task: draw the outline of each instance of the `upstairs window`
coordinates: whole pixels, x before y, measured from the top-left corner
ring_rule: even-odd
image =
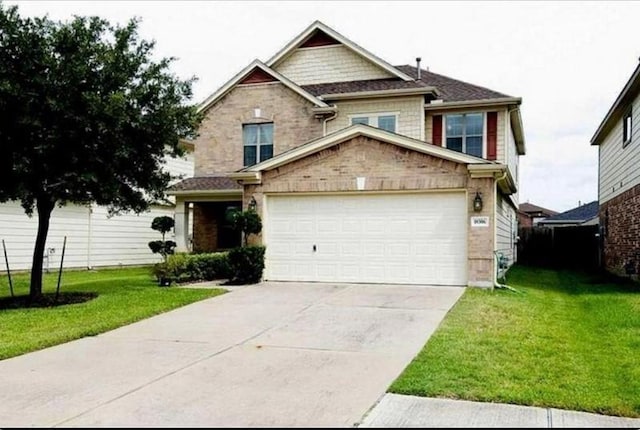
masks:
[[[397,115],[393,114],[359,114],[351,117],[351,124],[363,124],[368,125],[392,132],[396,132]]]
[[[247,124],[243,125],[244,159],[244,166],[246,167],[269,159],[273,157],[273,123],[262,123],[260,124]]]
[[[484,116],[482,113],[472,113],[468,114],[462,114],[446,115],[446,148],[478,157],[483,157],[483,146]]]
[[[625,114],[623,118],[623,147],[627,145],[631,140],[632,136],[632,112],[631,107]]]

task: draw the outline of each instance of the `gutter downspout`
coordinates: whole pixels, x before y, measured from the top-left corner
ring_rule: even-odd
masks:
[[[497,275],[499,267],[499,264],[497,252],[495,248],[497,244],[497,204],[498,182],[505,179],[507,176],[507,170],[505,170],[500,177],[496,178],[495,182],[494,193],[494,221],[493,225],[494,231],[494,250],[493,252],[494,256],[495,268],[493,272],[493,287],[496,288],[510,289],[511,291],[517,291],[505,284],[498,283]]]
[[[334,115],[327,117],[323,119],[323,137],[327,135],[327,122],[334,119],[338,116],[337,106],[334,104],[331,106],[333,107],[337,110],[332,114]]]

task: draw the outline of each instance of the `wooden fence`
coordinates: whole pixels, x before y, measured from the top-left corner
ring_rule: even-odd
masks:
[[[599,231],[597,224],[590,226],[544,227],[523,227],[519,228],[518,252],[518,262],[522,264],[556,268],[578,269],[589,270],[601,268],[601,257]]]

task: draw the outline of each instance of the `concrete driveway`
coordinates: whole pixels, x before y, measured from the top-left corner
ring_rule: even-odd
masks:
[[[97,336],[83,339],[0,362],[0,427],[52,426],[73,427],[251,427],[284,426],[331,427],[356,425],[418,352],[463,292],[464,288],[333,284],[265,283],[237,289],[222,296],[200,302]]]

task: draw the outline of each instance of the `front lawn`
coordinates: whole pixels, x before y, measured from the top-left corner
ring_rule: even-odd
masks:
[[[515,266],[507,274],[507,284],[520,291],[468,289],[421,351],[390,388],[391,393],[506,403],[578,410],[618,416],[640,417],[640,285],[616,281],[608,277],[565,271],[556,271]]]
[[[91,271],[67,271],[62,274],[61,292],[97,293],[98,297],[84,303],[45,308],[0,309],[0,360],[21,354],[87,336],[95,335],[193,302],[221,294],[225,290],[217,289],[190,289],[173,287],[163,288],[158,286],[148,267],[120,269],[106,269]],[[29,274],[12,275],[16,295],[28,294]],[[55,292],[57,281],[57,273],[44,274],[44,292]],[[0,276],[0,298],[10,296],[7,276]]]

